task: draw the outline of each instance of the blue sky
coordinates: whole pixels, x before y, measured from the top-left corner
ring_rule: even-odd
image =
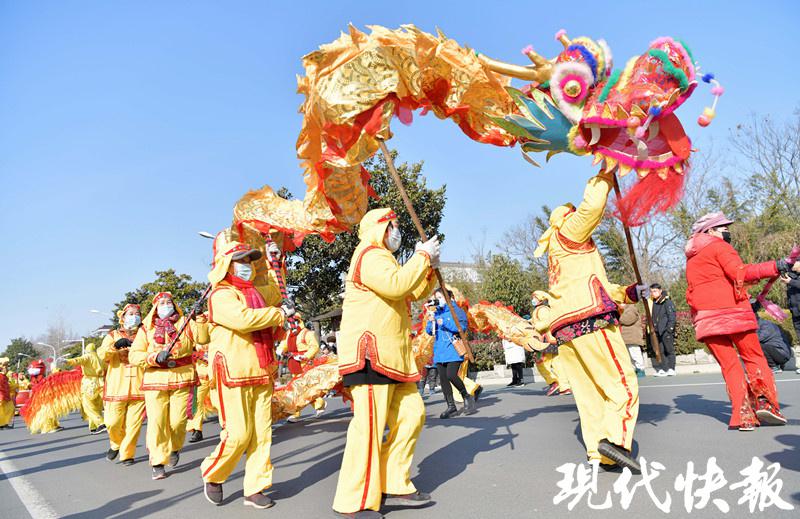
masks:
[[[715,122],[703,131],[693,122],[712,97],[703,85],[678,113],[698,148],[724,142],[730,129],[753,113],[784,117],[798,106],[799,71],[793,60],[800,9],[795,2],[659,2],[647,9],[642,2],[563,2],[256,2],[95,2],[3,2],[0,10],[0,270],[7,275],[0,300],[0,350],[13,337],[38,335],[52,319],[63,318],[76,332],[85,333],[106,320],[88,312],[92,307],[106,311],[128,291],[153,278],[153,271],[172,267],[204,280],[210,258],[210,243],[196,236],[198,230],[216,231],[230,223],[232,206],[245,191],[267,184],[303,191],[294,145],[301,123],[295,76],[302,73],[300,56],[337,37],[349,22],[359,27],[412,23],[429,32],[439,27],[450,37],[498,59],[522,63],[521,48],[530,43],[547,57],[559,51],[552,35],[563,26],[571,36],[583,35],[606,39],[620,65],[659,35],[683,37],[707,72],[713,70],[726,88]],[[559,155],[541,170],[530,167],[515,149],[496,148],[471,142],[450,122],[419,116],[409,128],[395,122],[392,146],[399,150],[401,160],[426,162],[424,171],[431,185],[447,184],[443,257],[448,260],[469,259],[472,242],[485,231],[488,246],[498,242],[504,230],[543,205],[577,199],[592,169],[589,160]]]

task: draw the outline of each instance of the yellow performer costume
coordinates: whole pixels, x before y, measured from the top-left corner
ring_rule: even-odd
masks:
[[[7,368],[9,360],[6,356],[0,359],[0,428],[7,428],[13,419],[15,410],[14,399],[16,392],[16,383],[8,375]]]
[[[483,389],[482,386],[468,377],[468,373],[469,361],[465,359],[459,368],[458,375],[463,382],[468,394],[476,398],[478,398]],[[461,395],[453,386],[453,396],[455,401],[460,402],[464,401]]]
[[[626,302],[636,297],[634,287],[625,287],[609,283],[602,259],[591,236],[602,219],[612,184],[612,173],[603,172],[589,180],[581,203],[577,209],[570,205],[557,207],[550,216],[550,227],[540,238],[535,256],[548,252],[549,304],[536,307],[533,318],[537,331],[550,334],[558,341],[560,364],[571,386],[579,412],[582,434],[589,459],[611,464],[621,463],[636,471],[639,467],[630,454],[639,405],[637,379],[627,355],[627,349],[618,329],[618,311],[615,301]]]
[[[187,430],[192,433],[189,441],[192,443],[203,439],[202,433],[203,423],[209,412],[205,404],[206,399],[210,397],[212,385],[209,376],[209,368],[207,358],[207,345],[195,345],[195,367],[199,382],[195,396],[195,411],[193,417],[187,423]]]
[[[313,332],[309,330],[303,325],[301,320],[297,320],[301,328],[296,333],[289,330],[283,331],[283,336],[277,349],[278,356],[289,354],[288,367],[290,372],[294,377],[303,373],[303,365],[314,359],[320,350],[319,344]],[[312,405],[316,412],[316,416],[320,416],[324,412],[326,405],[325,399],[321,397],[314,400]],[[302,409],[299,409],[295,414],[289,417],[287,421],[292,422],[298,421],[301,415]],[[302,357],[299,361],[297,357]]]
[[[72,359],[66,359],[65,363],[70,366],[80,366],[82,370],[81,389],[81,398],[82,410],[91,432],[95,434],[104,430],[102,390],[104,373],[104,367],[94,345],[90,344],[85,349],[85,355]]]
[[[127,304],[118,314],[120,328],[112,331],[105,337],[98,351],[98,355],[106,366],[105,383],[103,388],[104,418],[109,437],[110,448],[106,459],[113,460],[119,455],[122,462],[126,464],[132,463],[144,418],[145,406],[142,388],[143,368],[129,362],[129,348],[135,338],[139,325],[137,324],[129,330],[124,327],[124,317],[129,309],[134,310],[138,316],[139,306],[134,304]],[[119,340],[120,344],[128,347],[116,347]]]
[[[202,463],[201,470],[206,498],[217,505],[222,503],[222,485],[236,467],[243,455],[247,455],[244,478],[245,505],[265,508],[272,505],[272,501],[261,493],[272,485],[273,468],[270,458],[271,440],[273,379],[277,365],[274,358],[274,330],[284,324],[286,312],[277,306],[281,304],[281,296],[273,277],[267,276],[265,285],[256,285],[232,274],[230,270],[237,271],[233,262],[249,262],[262,256],[261,252],[236,241],[224,242],[221,233],[215,241],[214,267],[208,277],[214,288],[209,297],[210,346],[209,351],[211,381],[216,388],[221,429],[219,444]]]
[[[191,356],[195,343],[208,343],[208,331],[202,316],[198,316],[196,323],[191,321],[176,343],[167,362],[159,362],[159,354],[165,351],[182,325],[184,318],[181,310],[175,303],[170,293],[162,292],[154,296],[152,309],[145,318],[130,349],[129,358],[130,362],[144,369],[142,386],[148,421],[146,435],[146,443],[154,479],[163,479],[163,465],[175,466],[179,458],[178,454],[185,441],[188,406],[191,388],[198,382]],[[159,317],[159,308],[171,304],[172,313],[163,317]]]
[[[352,392],[354,415],[348,428],[346,445],[333,506],[334,511],[345,515],[368,510],[379,511],[383,494],[402,496],[420,495],[410,479],[411,464],[417,440],[425,419],[424,404],[415,384],[420,378],[411,347],[410,302],[427,296],[434,289],[430,254],[419,250],[401,267],[384,242],[388,225],[394,226],[397,216],[389,209],[375,209],[366,213],[360,222],[359,233],[360,242],[353,255],[346,279],[341,329],[338,346],[340,372]],[[384,442],[384,430],[387,426],[389,431]]]

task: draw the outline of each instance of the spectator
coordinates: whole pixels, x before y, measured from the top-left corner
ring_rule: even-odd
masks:
[[[643,332],[643,327],[640,315],[638,309],[635,304],[627,304],[623,303],[619,305],[621,310],[620,319],[620,326],[622,336],[630,355],[637,377],[642,378],[645,374],[645,364],[642,349],[644,345]]]
[[[651,284],[650,289],[651,298],[648,302],[651,306],[653,323],[658,340],[658,345],[652,345],[660,349],[661,363],[656,366],[656,376],[675,376],[675,351],[674,344],[675,336],[676,314],[675,306],[659,284]]]
[[[791,344],[791,340],[787,333],[779,326],[775,323],[767,320],[760,317],[757,312],[761,309],[761,305],[755,299],[751,299],[750,302],[757,319],[758,325],[757,334],[763,352],[769,366],[774,373],[779,373],[785,370],[787,371],[796,369],[796,364]]]
[[[420,375],[422,375],[418,384],[420,394],[424,396],[424,389],[427,384],[429,391],[429,395],[434,394],[436,391],[438,372],[436,365],[431,362],[431,363],[425,366],[425,371]]]
[[[503,339],[502,344],[504,352],[506,365],[512,370],[512,380],[506,387],[517,387],[524,386],[523,377],[523,371],[525,360],[525,352],[524,348],[510,341]]]
[[[800,338],[800,274],[792,270],[784,274],[780,277],[781,281],[785,283],[787,287],[787,301],[792,317],[793,325],[798,338]]]

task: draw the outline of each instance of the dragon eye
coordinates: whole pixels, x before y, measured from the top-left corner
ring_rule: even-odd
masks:
[[[556,63],[550,81],[551,86],[550,90],[552,96],[564,114],[574,123],[580,120],[582,105],[588,97],[594,81],[591,69],[586,63],[578,61]]]
[[[569,79],[565,83],[563,89],[566,97],[571,98],[578,98],[582,92],[583,89],[581,83],[576,79]]]

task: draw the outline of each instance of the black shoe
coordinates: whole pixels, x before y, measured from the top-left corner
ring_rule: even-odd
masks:
[[[119,451],[120,450],[109,449],[106,454],[106,459],[110,461],[112,461],[116,459],[118,455]]]
[[[172,467],[176,467],[178,464],[180,459],[179,452],[175,451],[170,454],[167,466]]]
[[[196,430],[192,430],[191,433],[189,440],[188,439],[189,443],[195,443],[203,440],[203,436],[202,431]]]
[[[598,450],[599,453],[615,462],[621,466],[629,468],[633,474],[641,474],[641,468],[638,462],[633,457],[630,452],[622,447],[613,444],[606,439],[599,441]]]
[[[343,513],[334,511],[335,516],[340,518],[355,519],[383,519],[384,517],[381,513],[371,510],[363,510],[358,512],[348,513]]]
[[[430,502],[431,498],[430,494],[418,491],[414,493],[401,495],[386,494],[384,497],[384,504],[387,506],[392,506],[415,507],[423,506]]]
[[[454,416],[457,416],[459,413],[458,409],[453,405],[448,405],[448,407],[445,411],[440,414],[440,419],[447,419]]]
[[[94,429],[90,431],[90,434],[94,435],[99,434],[107,430],[106,426],[103,424],[101,424],[101,425]]]
[[[134,464],[135,462],[133,458],[129,458],[131,459],[122,460],[121,463],[124,466],[130,466]]]
[[[156,465],[152,467],[152,479],[155,480],[161,480],[167,478],[166,473],[163,465]]]
[[[474,397],[470,395],[466,395],[464,398],[463,409],[463,415],[471,415],[476,413],[477,411]]]
[[[219,484],[207,482],[204,485],[204,494],[207,500],[213,504],[218,506],[222,504],[223,500],[223,493],[222,484]]]
[[[513,380],[505,387],[514,387],[516,385],[516,381],[514,380]]]
[[[612,473],[622,473],[623,468],[620,465],[614,464],[599,463],[599,469],[605,472]]]
[[[480,396],[483,391],[483,387],[482,386],[478,386],[473,395],[476,402],[478,401]]]
[[[251,496],[244,497],[244,505],[254,507],[258,509],[264,509],[272,507],[275,504],[273,500],[267,496],[261,493],[258,493]]]

